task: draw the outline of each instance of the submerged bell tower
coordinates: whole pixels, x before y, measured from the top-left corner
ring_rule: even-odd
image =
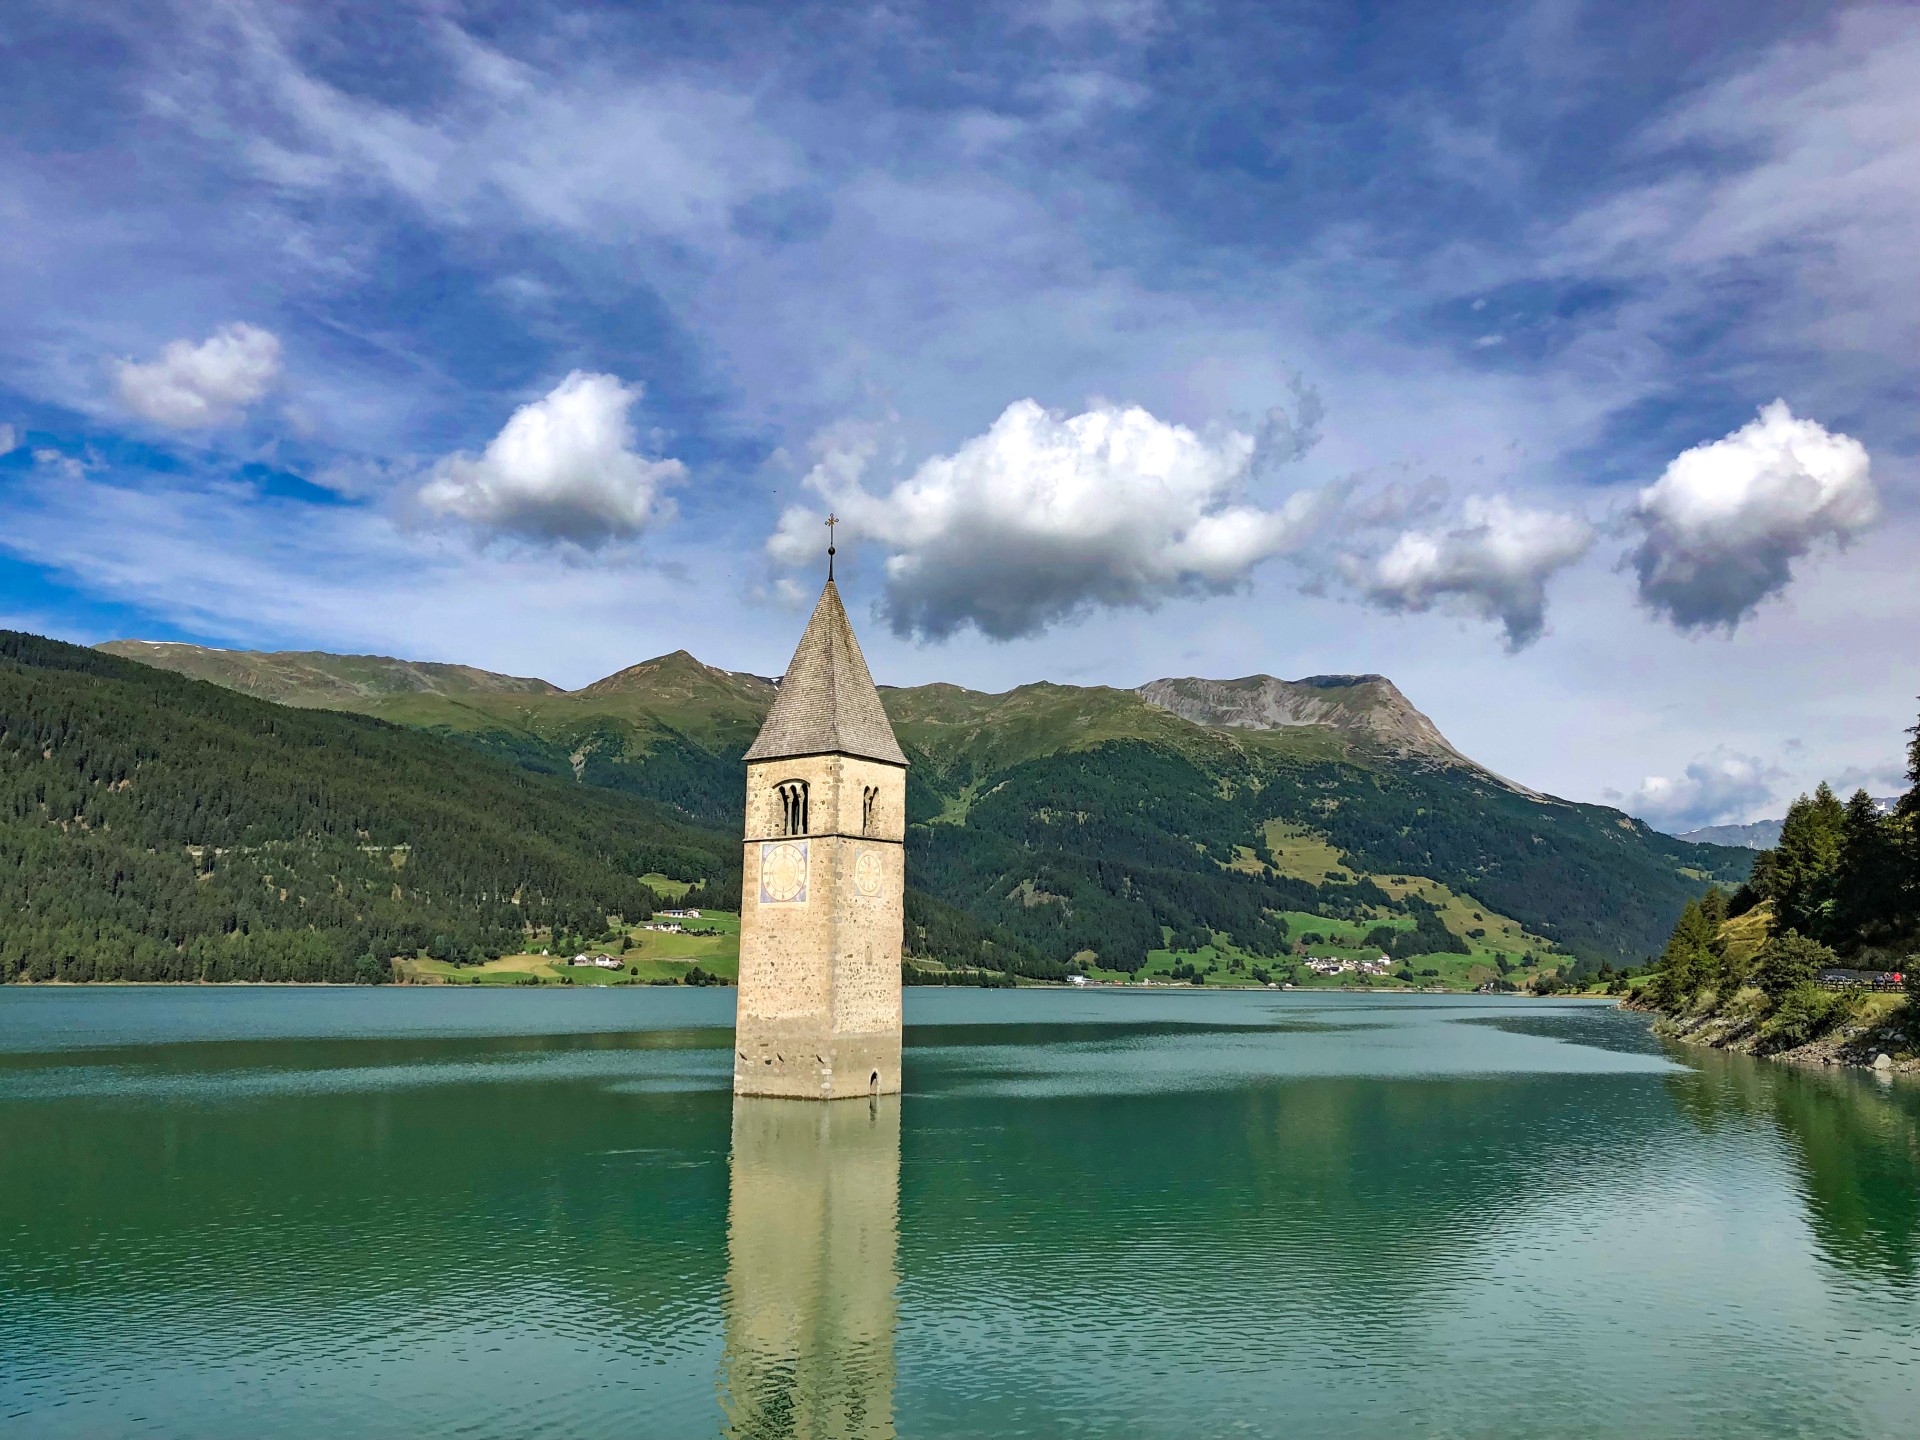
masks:
[[[747,786],[734,1091],[739,1095],[834,1099],[899,1092],[902,1041],[901,958],[904,916],[905,757],[897,743],[832,578],[830,549],[829,577],[757,739],[746,754]]]

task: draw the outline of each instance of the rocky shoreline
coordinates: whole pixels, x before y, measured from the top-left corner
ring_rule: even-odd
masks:
[[[1868,1023],[1843,1024],[1832,1032],[1791,1048],[1765,1049],[1756,1025],[1737,1017],[1715,1012],[1671,1015],[1638,1001],[1624,1001],[1626,1007],[1656,1014],[1655,1031],[1664,1038],[1810,1067],[1852,1067],[1886,1075],[1920,1075],[1920,1056],[1900,1027],[1901,1011],[1881,1015]]]

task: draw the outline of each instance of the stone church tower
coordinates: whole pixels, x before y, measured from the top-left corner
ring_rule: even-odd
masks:
[[[905,757],[894,736],[830,574],[758,738],[746,754],[747,790],[734,1093],[832,1100],[901,1090],[901,958],[904,916]]]

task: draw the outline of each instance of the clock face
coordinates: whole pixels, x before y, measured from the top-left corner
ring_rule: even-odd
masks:
[[[878,850],[867,849],[862,851],[855,861],[853,877],[856,890],[861,896],[872,897],[880,894],[885,878],[884,862]]]
[[[804,904],[807,897],[808,851],[807,841],[763,842],[761,849],[760,898],[762,903],[783,904]]]

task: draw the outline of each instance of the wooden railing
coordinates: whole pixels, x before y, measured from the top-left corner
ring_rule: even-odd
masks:
[[[1821,987],[1830,990],[1851,990],[1887,993],[1903,990],[1903,973],[1897,972],[1845,969],[1826,969],[1818,973],[1817,982]]]

